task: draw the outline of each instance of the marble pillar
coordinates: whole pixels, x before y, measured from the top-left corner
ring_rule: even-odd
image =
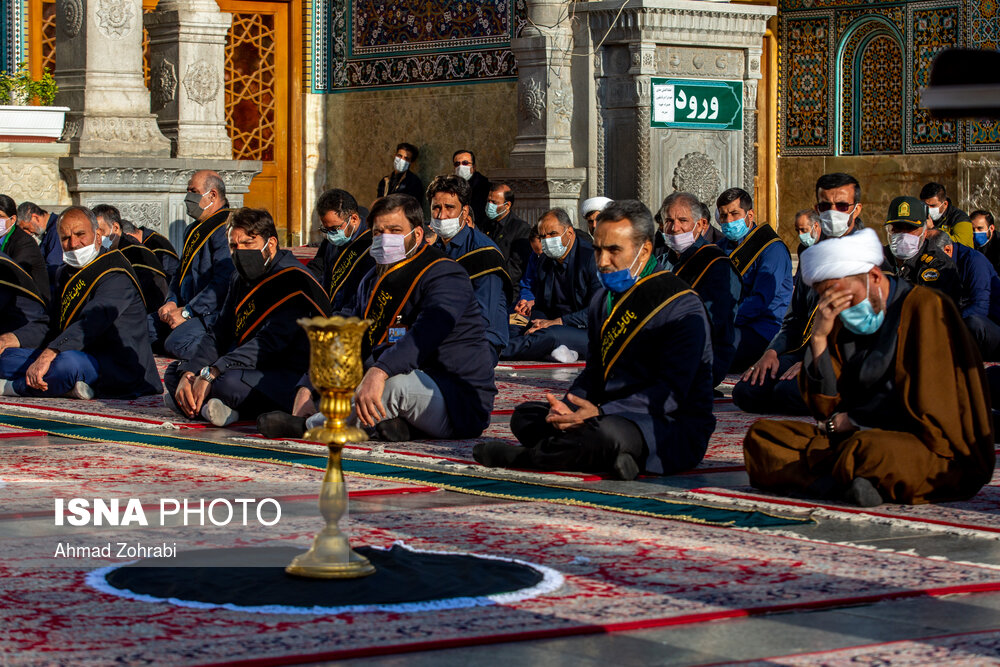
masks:
[[[149,35],[149,58],[152,110],[157,114],[160,129],[171,142],[172,156],[180,158],[232,158],[232,144],[226,130],[224,78],[226,36],[232,21],[232,14],[220,12],[216,0],[161,0],[154,11],[145,16],[144,22]]]

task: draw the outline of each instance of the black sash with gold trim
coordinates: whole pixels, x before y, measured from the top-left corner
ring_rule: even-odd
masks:
[[[104,277],[114,273],[124,273],[132,280],[141,298],[142,291],[138,280],[131,265],[121,252],[116,249],[102,254],[76,272],[67,282],[62,292],[60,300],[58,323],[60,332],[65,330],[74,320],[90,297],[94,289]]]
[[[364,318],[373,322],[363,336],[362,347],[362,357],[366,358],[374,347],[383,342],[388,337],[388,331],[408,301],[414,289],[427,270],[435,264],[448,260],[440,250],[427,245],[423,245],[412,257],[394,265],[375,282],[364,313]]]
[[[816,316],[819,307],[818,303],[812,310],[801,332],[799,345],[793,349],[786,350],[785,354],[796,352],[804,347],[810,340],[815,323]]]
[[[776,232],[768,224],[758,224],[729,255],[730,259],[737,271],[742,277],[767,247],[775,243],[781,242]]]
[[[227,222],[232,209],[222,209],[203,221],[194,224],[188,231],[184,240],[181,263],[178,275],[178,285],[182,285],[193,262],[198,253],[216,231]]]
[[[328,288],[330,301],[333,301],[340,290],[343,286],[352,283],[351,278],[356,277],[360,280],[375,264],[374,260],[370,255],[370,249],[372,242],[372,234],[370,229],[365,229],[363,233],[343,248],[330,270],[330,278]]]
[[[722,261],[729,262],[729,257],[722,249],[713,244],[705,244],[700,247],[684,262],[674,268],[674,273],[691,286],[695,288],[707,272],[709,268],[717,262]]]
[[[322,287],[311,273],[300,267],[289,267],[280,270],[261,280],[237,305],[235,311],[235,336],[238,346],[242,344],[253,335],[271,313],[287,303],[296,301],[312,309],[314,315],[330,316],[332,309],[328,298]]]
[[[166,278],[166,273],[163,269],[162,265],[154,252],[144,245],[135,243],[127,245],[123,245],[118,248],[121,252],[134,268],[139,268],[148,270],[158,274]]]
[[[491,245],[472,250],[456,260],[467,272],[471,280],[496,272],[501,278],[507,301],[511,300],[513,292],[513,286],[510,277],[505,268],[505,260],[499,249]]]
[[[637,334],[655,315],[682,294],[696,294],[685,282],[669,271],[660,271],[641,279],[620,297],[602,326],[600,334],[600,351],[599,362],[602,380],[606,381],[613,366]]]
[[[164,254],[179,260],[176,251],[173,246],[166,237],[156,232],[150,230],[146,230],[147,233],[142,241],[142,245],[150,249],[156,255]]]
[[[0,253],[0,286],[11,289],[19,294],[36,300],[43,306],[47,305],[46,296],[40,291],[31,275],[6,254]]]

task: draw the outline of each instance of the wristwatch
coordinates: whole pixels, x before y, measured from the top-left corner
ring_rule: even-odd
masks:
[[[191,318],[191,312],[185,307],[186,308],[182,309],[181,314],[183,319],[187,320]]]
[[[200,378],[210,383],[214,382],[216,378],[212,373],[212,366],[205,366],[200,370],[199,375]]]

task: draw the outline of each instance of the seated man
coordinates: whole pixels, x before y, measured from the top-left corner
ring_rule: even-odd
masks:
[[[200,339],[216,320],[234,269],[225,228],[230,213],[223,180],[215,171],[202,170],[193,174],[188,183],[185,201],[187,212],[196,221],[186,228],[180,265],[171,283],[168,298],[156,313],[163,324],[158,328],[158,338],[166,354],[178,359],[190,359]]]
[[[110,205],[103,204],[94,207],[93,211],[97,217],[103,247],[110,250],[120,250],[132,266],[140,285],[148,313],[155,314],[163,304],[169,292],[169,285],[166,273],[153,251],[124,234],[121,225],[122,221],[118,209]],[[150,323],[150,335],[155,337],[155,326],[151,318]]]
[[[510,183],[500,182],[491,184],[491,188],[486,206],[486,220],[481,223],[477,223],[477,227],[496,244],[505,259],[505,268],[513,285],[518,285],[524,273],[525,267],[531,255],[529,240],[531,225],[512,213],[515,194]]]
[[[354,395],[355,418],[373,434],[386,441],[405,441],[414,437],[451,438],[476,438],[488,426],[496,391],[492,358],[482,315],[466,270],[423,241],[423,211],[417,200],[407,195],[394,194],[375,200],[369,216],[373,233],[372,254],[378,264],[363,280],[354,302],[359,305],[356,311],[342,313],[369,319],[373,322],[362,338],[362,355],[366,372]],[[259,432],[270,437],[301,437],[307,426],[304,416],[314,411],[309,388],[303,385],[296,396],[295,416],[279,413],[263,414],[258,421]],[[324,423],[321,413],[310,417],[309,427]]]
[[[970,217],[973,228],[973,237],[976,250],[984,254],[995,269],[1000,271],[1000,241],[996,240],[995,220],[991,212],[984,210],[976,210],[971,213]]]
[[[884,228],[888,239],[888,247],[885,254],[887,264],[895,269],[897,276],[914,284],[927,286],[939,290],[948,296],[957,304],[960,299],[960,280],[954,261],[940,248],[929,243],[927,238],[929,215],[926,205],[918,199],[910,197],[897,197],[890,203]]]
[[[929,182],[921,189],[919,198],[926,204],[934,227],[942,230],[951,236],[953,240],[970,248],[974,247],[973,227],[969,216],[951,202],[947,195],[945,187],[939,183]]]
[[[48,301],[50,290],[50,281],[46,263],[38,246],[29,233],[21,229],[17,222],[17,210],[13,201],[10,197],[0,194],[0,251],[6,254],[23,269],[31,275],[32,279]]]
[[[391,194],[408,194],[416,198],[423,205],[424,187],[420,178],[411,168],[420,155],[417,147],[407,142],[402,142],[397,145],[393,161],[393,172],[381,179],[377,188],[377,197],[382,197]]]
[[[49,286],[54,288],[56,271],[63,265],[63,253],[56,224],[57,215],[46,211],[33,202],[22,202],[17,208],[17,224],[37,242],[47,268]]]
[[[586,222],[590,235],[593,236],[596,226],[598,216],[609,204],[614,203],[612,199],[602,196],[598,196],[587,199],[581,204],[581,215]]]
[[[437,238],[433,245],[448,257],[458,262],[468,273],[485,322],[487,339],[493,350],[492,358],[495,366],[501,352],[508,344],[508,311],[507,304],[511,290],[510,279],[505,270],[505,260],[497,246],[483,233],[472,226],[471,193],[468,182],[456,176],[439,176],[433,180],[427,190],[427,198],[430,202],[432,217],[430,225]]]
[[[324,236],[315,256],[306,266],[320,281],[329,296],[334,312],[342,309],[349,300],[353,298],[362,279],[375,265],[369,251],[372,235],[361,215],[355,198],[344,190],[332,189],[322,193],[317,202],[317,213],[320,219],[320,228]]]
[[[36,348],[42,344],[48,332],[48,292],[42,292],[29,274],[7,255],[0,251],[0,312],[4,313],[0,321],[0,353],[9,348]]]
[[[718,246],[709,243],[703,236],[710,224],[702,205],[694,194],[683,192],[675,192],[664,199],[659,214],[662,221],[661,229],[667,248],[662,257],[662,265],[691,286],[704,301],[712,326],[713,374],[713,386],[718,385],[725,377],[735,354],[735,321],[737,306],[742,290],[742,280],[727,256]]]
[[[541,216],[538,224],[544,255],[536,262],[529,264],[521,283],[520,297],[514,308],[515,313],[532,320],[526,325],[511,325],[509,343],[499,358],[513,360],[544,360],[552,358],[562,362],[572,362],[587,356],[587,309],[593,297],[602,286],[597,274],[592,244],[578,236],[567,213],[561,209],[552,209]]]
[[[739,188],[731,188],[720,195],[716,202],[719,220],[724,237],[718,244],[729,256],[743,282],[743,297],[739,303],[735,322],[737,331],[736,352],[729,372],[741,373],[757,360],[780,328],[781,320],[790,303],[793,286],[791,258],[787,248],[770,225],[756,223],[751,195]]]
[[[938,292],[882,273],[882,247],[874,230],[864,230],[855,235],[824,241],[802,253],[802,279],[820,295],[816,319],[799,378],[804,397],[818,423],[762,420],[751,426],[743,445],[749,479],[755,487],[780,493],[842,499],[860,506],[875,506],[883,502],[916,503],[965,499],[975,494],[992,476],[995,459],[989,395],[978,351],[954,304]]]
[[[227,227],[230,250],[236,269],[218,319],[199,342],[191,360],[173,362],[165,373],[166,405],[190,417],[200,416],[216,426],[226,426],[240,418],[255,418],[265,411],[290,410],[297,383],[309,364],[309,343],[304,329],[296,323],[299,318],[330,315],[331,309],[326,293],[314,277],[289,250],[279,250],[276,227],[266,210],[243,208],[233,212]]]
[[[0,357],[0,393],[9,396],[56,396],[71,395],[77,398],[129,398],[162,392],[162,385],[153,358],[146,326],[146,314],[137,279],[130,265],[120,252],[103,249],[96,217],[89,209],[74,205],[61,214],[57,227],[64,253],[64,266],[57,275],[57,300],[53,300],[50,330],[42,349],[7,348]]]
[[[705,308],[695,291],[669,271],[658,271],[653,253],[655,228],[650,210],[636,200],[619,200],[605,208],[599,217],[594,242],[603,289],[593,298],[588,312],[592,354],[562,401],[549,393],[548,403],[531,402],[518,405],[511,420],[512,431],[523,446],[511,446],[495,440],[477,444],[472,452],[477,462],[487,466],[610,473],[618,479],[634,479],[640,470],[668,474],[693,468],[701,461],[714,428],[711,331]]]
[[[152,251],[159,261],[167,276],[168,285],[172,282],[180,262],[177,252],[171,242],[164,236],[146,227],[136,227],[131,221],[123,219],[120,222],[123,234]]]

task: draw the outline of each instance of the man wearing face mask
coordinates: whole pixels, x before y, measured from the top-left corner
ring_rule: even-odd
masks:
[[[358,308],[346,313],[373,321],[361,339],[365,374],[355,393],[353,418],[378,439],[397,442],[418,438],[476,438],[488,425],[495,395],[494,366],[482,315],[466,270],[423,241],[423,210],[415,199],[406,195],[390,195],[375,201],[369,217],[374,237],[371,251],[378,265],[364,278],[354,301]],[[258,419],[258,430],[270,437],[295,437],[326,419],[315,411],[309,388],[302,386],[296,397],[294,415],[273,412]]]
[[[188,182],[185,204],[188,215],[196,220],[186,228],[180,265],[170,285],[170,292],[165,303],[157,313],[162,324],[158,329],[165,353],[177,359],[189,359],[199,340],[214,323],[234,269],[225,229],[230,212],[225,194],[225,184],[215,171],[203,170],[195,173]]]
[[[32,279],[48,300],[50,286],[49,275],[45,261],[37,245],[29,234],[20,228],[17,217],[17,210],[13,201],[10,197],[0,194],[0,251],[6,254],[23,269],[31,275]]]
[[[890,203],[884,228],[889,241],[886,251],[887,262],[896,269],[896,273],[899,277],[912,283],[937,289],[947,295],[957,304],[961,295],[960,278],[954,261],[940,248],[928,243],[927,234],[929,217],[927,207],[921,200],[911,197],[897,197]]]
[[[410,143],[402,142],[397,145],[393,161],[393,171],[379,182],[377,189],[377,197],[382,197],[386,195],[395,193],[402,194],[407,194],[414,197],[422,204],[424,200],[424,187],[422,181],[418,175],[412,171],[412,166],[418,158],[419,154],[418,148]]]
[[[752,197],[741,188],[732,188],[723,192],[716,201],[718,219],[725,237],[718,244],[729,256],[743,282],[743,296],[739,304],[735,321],[737,332],[737,350],[729,372],[742,373],[758,359],[780,327],[782,318],[791,300],[793,281],[790,253],[770,225],[756,223]]]
[[[291,409],[297,383],[308,367],[309,344],[305,332],[296,322],[301,318],[330,315],[331,309],[326,293],[312,274],[306,270],[290,251],[279,249],[276,228],[269,213],[261,209],[242,208],[234,211],[226,229],[235,268],[218,320],[201,339],[191,360],[172,362],[165,374],[165,404],[188,417],[200,416],[214,425],[224,427],[239,419],[254,419],[263,412]]]
[[[477,170],[475,153],[468,150],[462,149],[455,152],[453,156],[453,164],[456,176],[468,182],[470,189],[470,205],[472,210],[474,223],[478,225],[487,219],[486,212],[486,207],[491,187],[490,180]]]
[[[969,215],[973,226],[973,234],[975,247],[979,252],[983,253],[994,268],[1000,271],[1000,242],[995,240],[995,227],[993,214],[985,210],[976,210]]]
[[[691,193],[675,192],[665,198],[659,212],[662,233],[667,248],[660,259],[661,266],[672,271],[695,290],[705,304],[712,325],[713,381],[715,387],[724,379],[735,355],[735,320],[738,302],[742,291],[741,279],[726,254],[717,246],[708,242],[703,236],[710,224],[701,202]]]
[[[17,206],[17,225],[34,239],[38,246],[47,267],[48,279],[48,284],[53,287],[55,283],[55,274],[62,265],[62,248],[59,241],[56,223],[58,216],[54,213],[49,213],[32,202],[23,202]]]
[[[518,286],[531,254],[529,236],[531,227],[529,223],[521,219],[512,213],[515,194],[509,183],[492,183],[486,207],[486,220],[481,223],[477,223],[477,227],[497,245],[505,259],[505,267],[512,284]]]
[[[486,325],[486,337],[495,353],[493,359],[495,364],[508,342],[508,325],[507,304],[512,291],[510,279],[506,272],[503,255],[494,243],[478,229],[471,227],[470,190],[467,182],[455,176],[438,176],[430,184],[427,191],[427,197],[430,202],[431,216],[430,227],[437,236],[434,246],[450,258],[458,262],[468,273]]]
[[[362,278],[374,267],[375,263],[369,252],[372,235],[360,213],[358,205],[354,197],[344,190],[334,189],[322,193],[317,202],[317,213],[320,219],[320,229],[324,237],[314,258],[307,264],[307,268],[320,280],[328,294],[335,312],[343,308],[348,301],[352,299]]]
[[[90,209],[74,205],[60,215],[57,227],[64,254],[64,264],[57,276],[56,297],[52,304],[49,333],[41,349],[7,348],[0,357],[0,394],[11,396],[70,396],[81,399],[101,398],[130,398],[162,392],[162,385],[152,355],[146,325],[146,313],[137,279],[130,264],[119,251],[103,249],[96,217]]]
[[[934,227],[941,229],[951,236],[954,240],[970,248],[974,248],[973,226],[968,215],[952,203],[948,197],[944,186],[938,183],[933,182],[925,184],[920,192],[920,198],[927,206]]]
[[[799,384],[817,424],[762,419],[751,427],[744,441],[744,452],[749,479],[755,487],[781,493],[836,499],[867,507],[884,503],[920,503],[968,499],[992,478],[995,460],[989,395],[978,350],[953,303],[938,292],[884,274],[879,268],[883,251],[875,231],[865,230],[856,235],[824,241],[802,253],[803,278],[821,297]]]
[[[526,326],[510,325],[510,343],[501,355],[501,359],[522,360],[545,360],[553,358],[561,362],[572,362],[587,356],[587,309],[593,296],[601,287],[590,242],[578,237],[568,214],[563,209],[554,209],[542,214],[538,224],[544,255],[536,262],[530,263],[520,286],[520,297],[514,308],[514,312],[531,320]]]
[[[527,402],[516,407],[510,426],[521,447],[494,440],[476,444],[472,454],[484,466],[605,473],[619,479],[634,479],[641,470],[665,475],[693,468],[701,461],[714,428],[711,333],[706,309],[697,294],[671,272],[658,270],[653,251],[655,228],[650,211],[639,201],[622,200],[609,205],[600,215],[593,244],[602,287],[588,308],[592,355],[562,401],[549,393],[546,402]]]
[[[108,250],[120,250],[132,266],[140,285],[147,310],[152,316],[149,321],[151,341],[156,334],[155,315],[169,294],[169,285],[165,271],[153,251],[123,234],[120,213],[116,207],[103,204],[94,207],[93,211],[98,220],[98,228],[102,236],[102,247]]]

